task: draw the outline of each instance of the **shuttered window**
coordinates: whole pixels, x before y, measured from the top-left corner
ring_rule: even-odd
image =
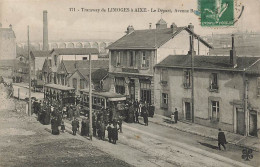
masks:
[[[184,74],[182,75],[184,75],[184,79],[183,82],[184,88],[190,88],[191,86],[191,71],[189,70],[184,70]]]
[[[164,82],[168,80],[167,77],[168,79],[168,70],[166,69],[162,69],[161,74],[161,81],[165,81]]]

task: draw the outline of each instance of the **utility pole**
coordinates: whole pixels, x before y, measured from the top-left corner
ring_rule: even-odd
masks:
[[[31,101],[31,62],[30,49],[29,34],[29,26],[27,26],[28,32],[28,52],[29,66],[29,104],[28,115],[31,116],[31,104],[32,106]]]
[[[192,110],[192,121],[194,124],[194,39],[193,35],[190,36],[191,46],[190,44],[191,50],[191,87],[192,85],[191,94],[191,100],[192,102],[191,101],[192,105],[191,103],[192,107],[191,106]]]
[[[93,133],[92,124],[92,84],[91,79],[92,81],[91,72],[91,52],[89,55],[89,113],[90,127],[89,125],[90,130],[89,128],[90,134],[90,140],[92,140]]]

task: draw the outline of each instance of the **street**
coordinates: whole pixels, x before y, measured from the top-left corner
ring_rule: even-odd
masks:
[[[71,135],[71,122],[66,119],[66,132],[56,136],[51,134],[51,130],[50,125],[42,125],[37,121],[35,116],[30,117],[12,108],[13,104],[17,101],[5,98],[6,93],[1,93],[1,100],[6,104],[2,106],[0,112],[0,137],[1,135],[0,144],[1,149],[0,156],[0,166],[93,166],[161,166],[221,166],[225,167],[230,166],[258,166],[259,162],[257,158],[260,154],[257,152],[252,152],[255,158],[247,162],[241,158],[242,152],[242,148],[231,144],[227,144],[227,151],[217,149],[217,141],[207,138],[174,129],[150,122],[148,126],[144,126],[140,117],[140,123],[123,123],[123,133],[119,133],[119,139],[116,145],[109,143],[107,140],[103,141],[95,138],[91,141],[79,135],[75,136]]]

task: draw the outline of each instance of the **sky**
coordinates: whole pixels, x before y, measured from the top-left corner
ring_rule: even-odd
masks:
[[[218,28],[201,27],[199,17],[193,13],[183,13],[175,12],[175,9],[182,10],[198,9],[197,0],[114,0],[0,0],[0,22],[2,23],[2,27],[8,27],[11,23],[16,36],[17,42],[26,41],[27,37],[27,27],[29,24],[30,30],[30,39],[33,41],[42,41],[43,27],[43,10],[48,10],[48,21],[49,41],[57,41],[75,39],[106,39],[115,40],[123,36],[128,25],[133,25],[134,29],[149,29],[149,23],[152,23],[152,28],[154,28],[157,21],[161,18],[165,20],[169,25],[174,22],[178,26],[186,26],[191,22],[195,27],[195,32],[201,35],[236,32],[239,31],[246,31],[260,32],[260,0],[234,0],[237,1],[235,8],[241,8],[241,5],[245,6],[245,9],[241,17],[235,25],[231,27],[216,27]],[[108,8],[145,8],[150,12],[108,12]],[[104,8],[106,12],[81,12],[81,8],[90,9],[100,9]],[[157,8],[165,10],[171,10],[172,13],[168,12],[164,13],[159,12]],[[76,12],[71,12],[69,8],[75,8]],[[151,12],[151,8],[156,9],[156,12]],[[239,13],[235,13],[236,17]]]

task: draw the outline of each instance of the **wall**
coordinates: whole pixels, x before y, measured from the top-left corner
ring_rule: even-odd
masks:
[[[157,50],[157,56],[156,63],[159,63],[169,55],[186,55],[190,49],[190,37],[189,39],[190,34],[185,30],[184,30],[181,32],[172,39],[167,42],[163,45]],[[209,48],[202,43],[200,41],[199,46],[200,55],[207,55],[209,51]],[[198,55],[198,39],[197,41],[194,37],[194,50]]]
[[[229,131],[233,131],[234,127],[234,114],[233,101],[243,99],[243,79],[241,74],[233,73],[225,73],[218,71],[195,71],[194,76],[194,81],[195,89],[194,87],[195,121],[196,123],[216,128],[221,128]],[[191,99],[191,89],[184,89],[183,82],[183,69],[168,70],[168,83],[166,86],[162,86],[160,82],[160,70],[156,68],[154,77],[155,91],[155,96],[154,94],[156,110],[158,114],[169,115],[170,111],[174,111],[174,107],[178,109],[180,119],[184,119],[184,112],[183,101]],[[210,111],[209,106],[209,99],[220,99],[220,119],[219,123],[211,123],[209,116]],[[210,79],[209,80],[211,72],[218,73],[218,81],[219,89],[218,93],[209,91]],[[169,103],[168,110],[163,110],[160,108],[161,102],[161,93],[168,93],[169,99]]]
[[[4,31],[0,33],[0,59],[15,59],[16,57],[16,38],[14,37],[13,39],[12,35],[13,36],[12,34],[14,33],[12,29],[6,31]]]
[[[75,93],[79,93],[80,87],[80,79],[83,79],[81,75],[77,72],[76,72],[72,74],[73,75],[69,77],[68,80],[68,85],[69,87],[73,87],[73,79],[76,78],[77,80],[77,90],[76,88],[77,92]],[[85,82],[84,89],[88,88],[88,85],[86,80]]]
[[[257,77],[260,77],[260,74],[259,76],[255,75],[249,75],[248,78],[248,102],[249,102],[248,106],[250,110],[258,111],[257,112],[257,124],[258,134],[258,138],[260,135],[260,96],[257,91]]]

